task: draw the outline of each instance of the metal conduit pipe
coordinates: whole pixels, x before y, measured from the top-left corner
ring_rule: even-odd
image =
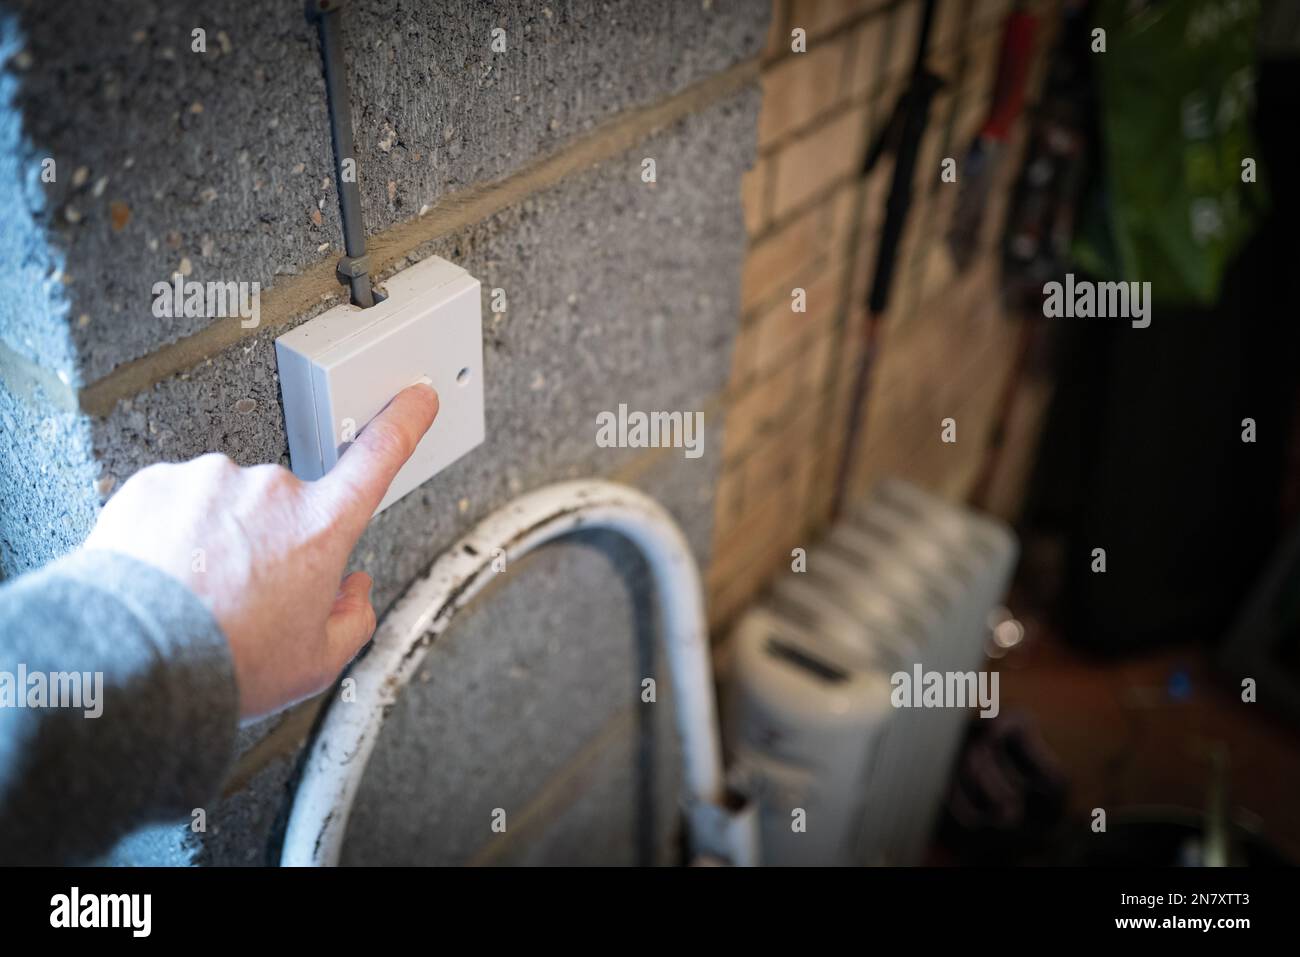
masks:
[[[307,0],[306,17],[318,26],[327,96],[335,170],[346,256],[341,257],[337,267],[338,275],[350,285],[352,304],[368,309],[376,303],[371,284],[356,165],[352,120],[341,36],[341,10],[346,0]]]
[[[687,824],[692,855],[737,864],[757,864],[757,821],[752,805],[734,810],[724,804],[724,782],[703,599],[698,570],[689,546],[670,515],[656,502],[635,489],[604,481],[588,480],[555,484],[524,495],[492,514],[437,559],[426,576],[414,583],[380,624],[368,653],[355,662],[348,674],[355,682],[355,701],[328,704],[309,750],[290,814],[281,856],[282,866],[337,866],[354,800],[389,709],[417,669],[426,651],[462,609],[496,576],[492,563],[504,555],[506,566],[539,546],[574,532],[599,528],[620,533],[639,549],[652,571],[669,668],[676,696],[676,722],[682,745]]]

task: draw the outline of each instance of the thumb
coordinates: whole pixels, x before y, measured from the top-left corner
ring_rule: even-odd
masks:
[[[370,601],[372,579],[365,572],[354,572],[343,580],[326,623],[327,653],[336,673],[341,670],[373,635],[376,625],[376,616]]]

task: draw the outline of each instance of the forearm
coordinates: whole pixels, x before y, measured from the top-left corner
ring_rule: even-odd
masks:
[[[230,761],[240,708],[230,654],[221,630],[204,604],[180,582],[143,562],[107,551],[82,551],[0,588],[0,863],[77,863],[105,850],[124,834],[146,821],[187,816],[216,793]]]

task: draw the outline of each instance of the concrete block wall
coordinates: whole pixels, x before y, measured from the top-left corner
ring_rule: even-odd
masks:
[[[745,244],[740,182],[755,156],[759,61],[771,11],[765,1],[644,5],[630,0],[472,4],[353,0],[344,24],[366,224],[379,278],[434,253],[458,262],[483,281],[487,443],[372,522],[352,561],[374,576],[380,615],[459,533],[521,492],[561,479],[598,475],[640,486],[672,511],[707,564]],[[1,569],[12,576],[76,547],[105,499],[141,466],[219,450],[243,464],[288,461],[272,342],[276,336],[345,299],[333,275],[340,234],[317,40],[295,0],[220,0],[205,4],[36,0],[0,4],[0,199],[11,214],[0,227],[8,264],[0,306]],[[640,562],[619,542],[592,535],[549,547],[522,565],[435,648],[381,743],[347,845],[350,862],[668,862],[674,853],[677,785],[670,688],[652,708],[639,705],[639,679],[652,674],[665,686]],[[272,863],[303,744],[321,700],[243,730],[236,766],[202,833],[168,824],[128,839],[109,858],[115,862]],[[596,447],[595,416],[619,406],[704,412],[704,454]],[[260,326],[244,330],[237,319],[155,319],[151,288],[177,271],[190,279],[262,283]],[[487,809],[502,806],[513,826],[494,844]],[[489,311],[490,289],[506,290],[507,311]],[[643,158],[656,159],[657,183],[641,182]],[[507,51],[490,50],[494,27],[506,29]],[[55,182],[40,181],[43,159],[55,160]],[[206,51],[192,50],[194,29],[205,30]]]
[[[1025,118],[1001,158],[982,229],[981,250],[967,271],[958,276],[944,241],[960,184],[940,182],[941,159],[950,156],[960,161],[988,112],[1007,0],[941,0],[931,38],[929,66],[948,81],[932,106],[888,309],[879,319],[859,445],[844,449],[857,365],[865,347],[864,312],[893,172],[888,155],[864,178],[860,175],[866,149],[906,87],[920,23],[922,0],[776,0],[762,66],[763,103],[758,126],[758,159],[742,183],[749,240],[741,291],[741,312],[727,397],[724,460],[716,501],[709,587],[711,622],[719,635],[778,572],[789,567],[792,548],[809,545],[828,521],[841,461],[850,456],[849,500],[886,475],[899,475],[955,500],[969,496],[1003,414],[998,397],[1015,356],[1018,324],[1004,312],[998,293],[998,241],[1025,134]],[[1040,391],[1019,404],[1014,426],[1023,455],[1003,469],[991,496],[1005,516],[1014,514],[1026,461],[1031,457],[1046,397]],[[1050,0],[1033,5],[1042,18],[1028,98],[1033,101],[1059,6]],[[956,445],[940,442],[940,421],[950,416],[959,422]],[[805,30],[807,52],[790,49],[793,30]],[[791,309],[795,288],[806,293],[806,313]]]

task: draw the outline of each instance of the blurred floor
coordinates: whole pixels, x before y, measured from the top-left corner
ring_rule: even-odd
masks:
[[[1025,618],[1028,641],[1001,661],[1001,712],[1028,711],[1070,778],[1070,818],[1086,822],[1093,808],[1102,807],[1111,815],[1123,808],[1157,806],[1204,810],[1212,783],[1212,753],[1222,747],[1228,762],[1228,806],[1237,822],[1248,823],[1292,859],[1300,860],[1300,731],[1256,704],[1242,703],[1237,681],[1216,671],[1208,650],[1200,647],[1158,651],[1118,661],[1085,657],[1032,618]]]

